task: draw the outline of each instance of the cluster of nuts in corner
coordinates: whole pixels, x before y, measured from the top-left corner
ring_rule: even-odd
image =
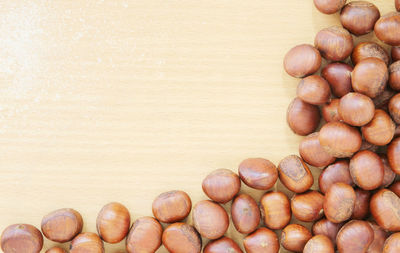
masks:
[[[284,68],[289,75],[301,79],[297,87],[297,96],[290,104],[287,111],[287,121],[290,128],[298,135],[306,136],[299,145],[299,152],[303,161],[312,166],[324,168],[319,178],[319,191],[324,194],[323,211],[327,220],[335,225],[329,224],[329,228],[337,233],[326,234],[334,245],[327,246],[327,240],[316,240],[311,239],[314,251],[305,248],[303,252],[334,252],[335,244],[339,252],[400,252],[400,182],[394,182],[396,175],[400,173],[400,13],[395,11],[382,16],[378,8],[372,3],[365,1],[353,1],[346,4],[346,0],[314,0],[314,4],[319,11],[326,14],[340,13],[341,26],[334,26],[323,29],[315,35],[314,45],[304,44],[296,46],[287,53],[284,59]],[[364,41],[354,46],[353,36],[361,36],[374,31],[378,41]],[[395,0],[395,9],[400,12],[400,0]],[[387,52],[383,44],[391,45],[391,55]],[[321,68],[323,57],[328,63],[322,67],[320,75],[316,74]],[[312,229],[319,227],[321,221],[317,221]]]
[[[353,1],[346,4],[346,0],[313,0],[316,8],[327,15],[339,12],[343,27],[332,27],[321,30],[316,36],[314,46],[305,44],[294,47],[285,56],[284,67],[288,74],[302,79],[297,87],[297,96],[290,105],[287,112],[287,120],[290,127],[296,134],[306,136],[299,145],[299,156],[291,155],[282,159],[277,167],[265,158],[248,158],[239,165],[238,174],[226,169],[215,170],[204,179],[202,185],[203,191],[210,199],[197,202],[192,209],[192,202],[188,194],[182,191],[172,191],[163,193],[154,200],[152,207],[154,217],[143,217],[136,219],[132,225],[129,211],[124,205],[115,202],[104,205],[97,217],[97,233],[82,232],[83,218],[75,209],[59,209],[48,214],[42,219],[41,231],[29,224],[17,224],[6,227],[1,236],[1,247],[4,253],[39,253],[43,246],[43,235],[50,240],[59,243],[70,242],[70,253],[101,253],[105,252],[103,242],[116,243],[126,240],[126,252],[131,253],[155,253],[163,244],[170,253],[201,253],[203,246],[202,238],[211,239],[202,251],[206,253],[242,253],[238,243],[225,235],[231,218],[236,230],[246,236],[242,243],[246,253],[278,253],[281,247],[293,252],[318,253],[334,253],[336,248],[339,253],[385,253],[400,252],[400,181],[395,182],[396,174],[400,174],[400,123],[400,89],[400,47],[400,19],[400,13],[395,12],[382,16],[375,5],[366,1]],[[391,58],[384,48],[375,42],[363,42],[354,47],[352,36],[360,36],[374,31],[378,39],[391,46]],[[240,191],[242,182],[252,188],[266,192],[257,203],[253,197]],[[315,180],[308,165],[323,168],[318,180],[319,190],[310,190]],[[289,190],[296,194],[290,200],[283,192],[271,190],[278,180]],[[299,221],[313,223],[311,231],[303,225],[290,223],[292,215]],[[61,247],[52,247],[46,253],[66,253]],[[322,57],[330,62],[321,70],[321,75],[316,75],[322,65]],[[232,201],[230,216],[223,204]],[[325,122],[319,131],[315,132],[320,125],[321,113]],[[395,7],[400,12],[400,0],[395,0]],[[282,230],[279,239],[275,230]],[[186,220],[192,211],[192,221]],[[345,60],[350,56],[352,64]]]

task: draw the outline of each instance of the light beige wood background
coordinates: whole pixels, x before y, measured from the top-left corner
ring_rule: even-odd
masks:
[[[71,206],[81,212],[85,221],[84,231],[95,231],[95,219],[102,206],[111,201],[120,201],[130,209],[133,218],[151,214],[152,199],[164,190],[179,189],[189,192],[194,202],[206,198],[201,189],[201,181],[211,170],[222,167],[236,170],[241,160],[250,157],[265,157],[276,163],[285,156],[296,152],[299,139],[286,127],[285,116],[287,105],[295,94],[297,80],[286,75],[282,69],[282,59],[287,50],[298,43],[312,43],[316,32],[323,27],[338,23],[338,15],[327,16],[316,11],[311,0],[270,1],[266,0],[243,1],[233,0],[204,1],[124,0],[69,1],[9,0],[0,3],[0,230],[13,223],[29,223],[39,226],[42,216],[55,209]],[[394,10],[392,0],[374,0],[383,13]],[[123,243],[114,246],[106,245],[107,252],[124,252]],[[236,239],[240,238],[231,225],[228,235]],[[263,192],[252,191],[257,200]],[[54,244],[46,240],[45,248]]]

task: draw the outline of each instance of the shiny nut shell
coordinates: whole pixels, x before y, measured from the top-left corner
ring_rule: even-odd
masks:
[[[263,227],[262,227],[257,230],[243,239],[243,245],[247,253],[278,253],[280,248],[279,241],[277,236],[274,231],[271,230]]]
[[[295,155],[290,155],[281,160],[278,167],[279,177],[280,181],[290,190],[296,193],[301,193],[307,191],[312,186],[313,182],[313,177],[311,172],[308,167],[301,158]]]
[[[342,158],[351,156],[360,149],[362,141],[361,135],[357,129],[340,122],[329,122],[322,127],[319,133],[319,139],[320,143],[326,151],[330,154],[335,157]]]
[[[192,205],[191,200],[188,194],[182,191],[178,191],[174,190],[175,191],[169,191],[161,194],[153,201],[152,208],[153,213],[156,218],[160,221],[166,223],[171,223],[183,220],[189,215]]]
[[[105,252],[102,240],[100,238],[97,234],[93,233],[85,232],[87,233],[82,233],[76,236],[72,241],[70,247],[70,253],[103,253]]]
[[[234,196],[239,192],[241,185],[240,181],[239,176],[230,170],[226,169],[217,169],[211,173],[203,180],[202,185],[203,190],[208,197],[213,200],[219,203],[225,203],[233,199]]]
[[[129,231],[130,223],[130,214],[128,210],[125,206],[121,204],[116,202],[112,202],[104,206],[99,213],[97,219],[96,224],[98,233],[102,240],[109,243],[117,243],[121,241],[125,238]]]
[[[162,238],[162,242],[165,247],[169,252],[178,253],[201,253],[202,243],[201,238],[195,229],[191,226],[184,223],[175,223],[168,226],[164,231]]]
[[[370,210],[372,215],[379,226],[388,231],[395,232],[400,231],[400,198],[395,194],[391,191],[386,189],[382,189],[374,194],[371,199],[370,204]]]
[[[1,248],[4,253],[38,253],[40,252],[43,246],[43,237],[40,231],[35,227],[31,225],[27,224],[15,224],[9,226],[2,232],[1,239]]]
[[[248,234],[256,230],[260,222],[260,211],[256,201],[248,194],[239,194],[234,200],[231,207],[231,215],[233,223],[238,232],[245,234]]]
[[[193,207],[192,217],[194,226],[201,236],[210,239],[215,239],[219,238],[224,235],[228,228],[229,224],[229,220],[228,215],[224,208],[218,204],[214,202],[208,200],[204,200],[199,202]]]
[[[278,178],[278,172],[276,167],[273,163],[266,159],[260,158],[250,158],[243,161],[239,166],[238,170],[240,179],[247,185],[252,188],[260,190],[268,190],[274,186]]]
[[[209,242],[206,246],[203,251],[203,253],[228,253],[226,252],[233,253],[242,253],[242,251],[238,245],[230,238],[226,237],[223,237],[219,239],[214,241]]]
[[[354,189],[350,186],[346,184],[342,183],[334,183],[328,190],[325,195],[323,206],[324,211],[326,218],[332,222],[336,223],[340,223],[349,219],[353,213],[356,196]]]
[[[73,209],[67,208],[56,210],[50,213],[43,217],[41,224],[41,229],[45,237],[53,241],[62,243],[70,241],[78,234],[82,231],[83,221],[82,217],[79,212]]]
[[[127,237],[126,242],[126,249],[128,253],[139,253],[143,252],[150,253],[155,253],[161,245],[162,236],[163,230],[161,225],[158,221],[151,217],[143,217],[137,219],[133,224]]]
[[[277,191],[275,192],[271,192],[264,194],[260,201],[260,207],[265,226],[272,229],[282,229],[290,222],[291,216],[290,206],[290,202],[287,196],[281,192]]]

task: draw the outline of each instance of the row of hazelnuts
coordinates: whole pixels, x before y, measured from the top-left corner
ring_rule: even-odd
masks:
[[[202,185],[203,190],[210,199],[197,202],[192,209],[192,203],[188,194],[182,191],[171,191],[160,194],[153,202],[152,208],[154,216],[138,218],[132,225],[128,209],[120,203],[109,203],[102,208],[97,217],[97,234],[88,232],[82,233],[83,223],[82,216],[74,209],[61,209],[50,213],[42,219],[41,228],[42,233],[32,225],[24,224],[11,225],[4,230],[1,237],[1,248],[6,253],[22,252],[31,253],[39,253],[43,246],[43,235],[50,240],[59,243],[71,242],[69,253],[104,253],[103,241],[110,243],[118,243],[126,238],[126,251],[130,253],[155,253],[162,243],[171,253],[200,253],[202,248],[202,237],[211,240],[204,248],[204,253],[238,253],[242,252],[238,244],[230,238],[224,236],[229,226],[230,216],[237,231],[246,235],[243,241],[243,245],[247,253],[279,252],[280,246],[293,252],[320,253],[333,253],[336,247],[341,252],[382,252],[386,244],[395,244],[395,250],[400,250],[400,233],[394,233],[389,237],[389,232],[400,232],[400,181],[393,184],[395,176],[384,157],[377,156],[386,175],[379,178],[379,184],[373,187],[366,187],[358,182],[358,174],[353,172],[361,164],[358,158],[337,161],[324,169],[319,178],[320,191],[310,190],[314,181],[313,176],[308,166],[300,156],[291,155],[284,158],[277,167],[267,159],[257,158],[246,159],[239,165],[238,174],[226,169],[215,170],[204,179]],[[247,193],[240,193],[241,182],[254,189],[267,191],[258,202]],[[296,194],[290,199],[282,191],[269,191],[276,183],[278,179],[286,188]],[[293,215],[298,220],[304,222],[314,222],[312,232],[300,224],[289,224]],[[45,251],[49,253],[66,253],[65,249],[55,247]],[[222,205],[232,200],[230,215]],[[192,210],[192,225],[183,222]],[[280,243],[275,230],[282,229]],[[364,221],[371,212],[374,221]],[[161,223],[168,224],[164,231]],[[266,227],[259,227],[262,220]]]
[[[298,135],[307,136],[300,142],[299,153],[306,163],[316,167],[325,167],[319,177],[319,191],[310,191],[298,194],[295,188],[305,185],[313,176],[307,174],[291,174],[301,179],[292,186],[281,180],[285,186],[296,193],[291,202],[292,212],[297,219],[304,221],[304,217],[298,217],[294,203],[296,199],[307,199],[310,203],[305,206],[304,201],[299,204],[303,209],[302,214],[313,214],[309,211],[323,210],[325,218],[315,223],[312,230],[323,229],[340,253],[347,252],[357,253],[400,252],[400,191],[400,182],[393,183],[400,170],[400,120],[400,89],[400,13],[394,12],[381,16],[379,9],[372,3],[365,1],[353,1],[346,4],[346,0],[314,0],[315,7],[324,14],[340,13],[341,26],[335,26],[323,29],[315,36],[314,45],[304,44],[292,48],[285,56],[284,67],[288,74],[297,78],[302,78],[297,87],[297,96],[288,107],[287,120],[289,127]],[[354,47],[353,37],[367,34],[373,31],[380,41],[392,46],[390,56],[383,46],[373,41],[362,42]],[[304,248],[304,252],[334,252],[334,248],[327,241],[313,237],[306,245],[313,241],[313,251]],[[323,57],[328,63],[322,69],[319,75],[315,74],[320,70]],[[400,0],[395,0],[395,9],[400,12]],[[353,66],[345,61],[350,57]],[[309,208],[314,205],[322,208]],[[321,113],[324,120],[321,125]]]

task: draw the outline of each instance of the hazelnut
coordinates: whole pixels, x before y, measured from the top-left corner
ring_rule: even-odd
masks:
[[[307,191],[312,186],[314,181],[313,176],[311,172],[308,167],[301,158],[295,155],[290,155],[281,160],[278,167],[279,177],[280,181],[290,190],[296,193],[301,193]]]
[[[128,210],[125,206],[121,204],[116,202],[112,202],[104,206],[99,213],[97,219],[96,223],[97,229],[99,235],[105,242],[112,243],[117,243],[121,241],[125,238],[129,231],[130,223],[130,214]]]
[[[83,225],[83,221],[82,217],[79,212],[73,209],[67,208],[63,208],[52,212],[43,217],[41,224],[41,229],[45,237],[46,237],[50,240],[57,242],[62,243],[70,241],[77,235],[82,232]]]
[[[240,233],[247,234],[251,233],[256,230],[260,222],[260,211],[258,207],[257,203],[250,195],[246,194],[239,194],[234,200],[232,204],[231,211],[232,220],[235,227]]]
[[[162,236],[163,230],[161,225],[158,221],[151,217],[141,217],[136,220],[133,224],[127,237],[126,242],[126,249],[128,253],[139,253],[143,252],[150,253],[155,253],[161,245]]]
[[[173,190],[175,191],[169,191],[161,194],[153,201],[152,208],[153,213],[156,218],[160,221],[166,223],[171,223],[183,220],[189,215],[192,205],[191,200],[188,194],[182,191]]]
[[[162,235],[162,242],[165,247],[169,252],[178,253],[201,253],[202,243],[201,238],[195,229],[191,226],[184,223],[175,223],[168,226],[164,231]]]
[[[377,20],[379,19],[380,15],[379,9],[373,4],[366,1],[354,1],[345,5],[341,12],[340,16],[340,20],[344,28],[348,29],[352,34],[359,35],[363,35],[368,33],[374,30],[374,26]]]
[[[319,105],[329,102],[331,94],[330,87],[327,81],[321,77],[317,75],[312,75],[307,77],[306,77],[299,82],[297,89],[297,96],[305,102],[311,104],[315,105]]]
[[[229,220],[228,215],[224,208],[218,204],[214,202],[208,200],[204,200],[199,202],[194,206],[192,215],[193,223],[197,231],[204,237],[210,239],[215,239],[219,238],[224,235],[228,228],[229,224]]]
[[[299,153],[305,162],[313,166],[318,167],[324,167],[332,163],[336,160],[336,158],[328,154],[322,146],[320,145],[318,137],[318,132],[309,135],[300,142],[299,149]]]
[[[379,95],[383,92],[386,86],[388,79],[389,75],[387,66],[383,60],[377,58],[371,57],[362,60],[356,65],[352,73],[352,86],[355,91],[361,93],[370,97],[374,98]]]
[[[300,78],[308,75],[313,74],[318,71],[321,65],[321,56],[318,50],[311,45],[306,44],[302,44],[294,47],[285,55],[284,62],[284,68],[289,75]]]
[[[351,53],[353,49],[353,39],[350,33],[345,29],[341,27],[337,26],[333,26],[328,28],[323,29],[317,33],[314,42],[315,46],[320,52],[323,57],[328,60],[335,61],[341,61],[346,59]]]
[[[221,203],[226,203],[233,199],[235,195],[239,192],[241,185],[240,179],[238,175],[230,170],[226,169],[217,169],[211,173],[203,180],[202,187],[205,194],[211,199],[216,202]]]
[[[350,157],[351,156],[360,149],[362,141],[361,135],[357,129],[340,122],[329,122],[322,127],[319,133],[319,140],[322,147],[331,155],[338,158]]]
[[[297,224],[289,224],[289,225],[285,227],[282,231],[281,238],[281,243],[284,248],[289,251],[298,252],[303,252],[304,247],[308,240],[310,240],[312,236],[311,232],[305,227],[301,225]]]
[[[290,221],[291,217],[290,204],[289,200],[285,194],[281,192],[277,191],[275,192],[269,192],[264,194],[260,201],[260,207],[262,216],[265,224],[268,228],[273,229],[281,229],[285,227]]]
[[[43,246],[43,237],[40,231],[35,227],[31,225],[27,224],[15,224],[9,226],[2,232],[1,239],[1,248],[4,253],[15,253],[19,252],[24,253],[39,253]]]
[[[88,232],[84,233],[82,233],[76,236],[72,241],[70,247],[70,253],[103,253],[105,252],[102,240],[100,238],[97,234]]]
[[[349,185],[342,183],[334,183],[328,190],[325,195],[323,206],[324,211],[326,218],[332,222],[336,223],[340,223],[349,219],[353,212],[356,199],[356,195],[354,189]]]
[[[309,104],[303,101],[299,98],[295,98],[290,104],[287,111],[287,123],[294,133],[304,136],[309,134],[313,132],[318,127],[320,120],[320,114],[319,109],[317,106]]]
[[[278,253],[280,248],[279,241],[277,235],[271,230],[263,227],[256,230],[256,231],[244,238],[243,243],[243,245],[247,253],[256,253],[263,252]]]
[[[238,170],[240,179],[248,186],[255,189],[262,190],[268,190],[274,186],[278,178],[278,172],[276,167],[273,163],[266,159],[260,158],[250,158],[243,161],[239,166]]]
[[[361,61],[367,58],[373,57],[376,58],[380,59],[385,62],[386,65],[389,65],[390,59],[388,54],[386,50],[378,44],[374,42],[362,42],[355,47],[352,53],[351,58],[354,65],[356,65]],[[358,3],[358,1],[357,1],[349,3],[349,4],[354,3]],[[374,5],[371,3],[367,3],[372,5]]]
[[[349,65],[344,63],[338,62],[330,63],[323,68],[321,72],[321,76],[327,80],[330,85],[331,90],[334,95],[339,98],[343,96],[352,91],[351,77],[351,73],[354,69]]]

